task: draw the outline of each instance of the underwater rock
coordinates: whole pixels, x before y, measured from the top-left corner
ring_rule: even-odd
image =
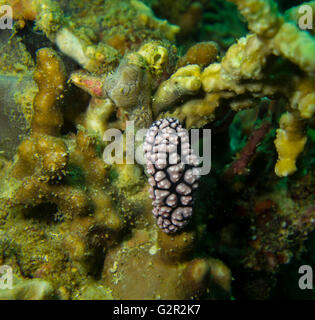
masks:
[[[52,284],[45,280],[41,279],[35,279],[21,280],[13,279],[13,289],[0,289],[0,300],[47,300],[55,298],[54,290]]]
[[[0,35],[0,50],[1,54],[0,59],[0,124],[1,128],[0,133],[0,150],[2,155],[7,159],[12,159],[18,145],[29,130],[29,124],[32,113],[32,102],[37,90],[36,85],[32,78],[34,63],[29,53],[19,37],[13,37],[13,31],[9,30],[1,30]]]
[[[19,76],[11,75],[0,75],[0,124],[1,128],[0,133],[0,150],[6,158],[11,159],[15,153],[18,146],[22,139],[22,136],[26,133],[28,125],[23,112],[19,104],[17,104],[14,98],[17,91],[24,91],[26,87],[30,86],[30,81],[33,80],[29,77],[25,77],[21,80]]]
[[[84,286],[78,299],[81,300],[113,300],[110,290],[101,285],[96,282],[91,282]]]
[[[155,243],[154,239],[149,239],[147,231],[142,230],[134,234],[127,244],[114,247],[111,248],[105,258],[104,266],[102,276],[102,282],[104,286],[111,290],[114,299],[158,300],[171,299],[197,299],[209,294],[215,299],[216,296],[212,279],[212,265],[213,267],[213,274],[217,282],[216,286],[219,286],[223,290],[228,289],[231,281],[231,275],[228,268],[221,262],[220,267],[215,267],[214,264],[210,264],[207,259],[192,259],[185,247],[190,248],[192,244],[190,240],[185,241],[186,237],[190,238],[187,233],[171,235],[164,234],[168,239],[166,245],[170,255],[173,248],[174,254],[169,260],[166,256],[160,254],[161,248]],[[180,257],[176,256],[177,247],[184,254]],[[229,291],[225,296],[229,298]],[[135,237],[139,238],[135,242]]]
[[[13,140],[5,148],[12,146],[12,160],[0,159],[0,263],[11,266],[16,276],[30,279],[18,281],[12,292],[5,292],[6,297],[14,299],[42,298],[67,299],[231,299],[231,291],[236,299],[267,297],[281,276],[280,264],[296,273],[294,261],[311,264],[311,255],[314,237],[314,140],[314,31],[301,31],[296,21],[288,22],[272,0],[233,0],[248,21],[250,34],[240,19],[235,4],[219,0],[178,0],[144,0],[154,11],[140,1],[132,0],[83,1],[77,0],[7,0],[14,8],[14,28],[11,33],[1,32],[0,80],[1,122],[7,136],[14,134],[3,115],[19,112],[25,119],[29,135],[24,134],[16,153]],[[211,128],[213,153],[211,173],[203,177],[195,194],[194,213],[191,217],[193,183],[191,174],[183,175],[193,169],[174,163],[174,172],[153,168],[149,181],[141,164],[109,164],[104,161],[104,149],[108,144],[101,139],[108,128],[118,129],[126,138],[126,120],[135,120],[137,133],[164,118],[174,118],[173,125],[178,128],[178,120],[187,128]],[[152,197],[159,198],[154,204],[154,212],[179,208],[187,216],[176,215],[173,221],[165,211],[158,217],[161,228],[157,227],[150,197],[150,182]],[[84,69],[73,73],[70,80],[87,92],[68,85],[65,70],[72,71],[77,62]],[[234,160],[238,174],[224,176],[226,165]],[[233,121],[233,116],[250,107],[252,116]],[[162,230],[165,222],[177,228],[178,232],[168,234]],[[165,143],[150,146],[154,160]],[[178,27],[156,17],[166,17],[183,28],[180,36]],[[277,131],[275,120],[280,118],[280,127]],[[170,148],[180,149],[177,142]],[[173,195],[180,204],[168,198]],[[122,150],[127,152],[125,139]],[[33,57],[37,53],[36,69]],[[179,57],[188,48],[186,55]]]

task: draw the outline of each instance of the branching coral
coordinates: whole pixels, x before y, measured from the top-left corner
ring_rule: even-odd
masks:
[[[55,215],[49,218],[57,222],[50,231],[58,235],[52,255],[47,255],[48,263],[38,259],[33,267],[29,267],[27,258],[12,254],[22,260],[21,266],[28,277],[47,277],[55,286],[51,295],[61,298],[86,296],[85,288],[93,291],[93,281],[85,279],[83,275],[91,275],[96,278],[102,277],[101,282],[106,288],[100,298],[172,298],[177,299],[203,296],[210,290],[212,297],[217,295],[211,288],[218,286],[229,296],[231,276],[229,270],[222,262],[214,265],[211,259],[194,259],[192,250],[196,239],[191,231],[177,236],[165,247],[165,242],[160,242],[160,235],[151,216],[152,207],[147,196],[148,188],[141,169],[136,165],[120,164],[106,165],[97,150],[100,145],[100,138],[109,122],[108,118],[118,106],[126,111],[126,115],[133,115],[131,104],[119,94],[119,83],[128,84],[127,91],[135,79],[126,72],[125,60],[114,76],[113,84],[109,81],[105,83],[105,97],[98,78],[87,78],[76,73],[73,77],[85,85],[85,80],[91,80],[86,87],[92,90],[94,95],[98,95],[89,106],[83,124],[76,133],[65,138],[61,136],[60,130],[63,122],[62,111],[59,104],[65,85],[64,70],[60,59],[52,49],[42,48],[37,53],[37,62],[34,78],[38,85],[38,92],[34,99],[34,113],[32,118],[30,135],[19,146],[17,157],[4,179],[9,187],[0,194],[4,205],[1,209],[7,216],[9,206],[13,209],[25,206],[23,218],[34,215],[34,212],[48,209],[46,214]],[[153,59],[151,65],[140,53],[134,53],[127,57],[127,67],[136,68],[140,67],[131,63],[140,60],[145,69],[137,70],[155,78],[165,66],[159,59]],[[24,245],[14,241],[14,233],[9,233],[8,238],[15,251],[22,250],[26,256],[30,254]],[[143,274],[149,275],[140,290],[133,291],[135,281],[139,281]],[[212,275],[219,275],[223,273],[225,277],[223,283],[212,280]],[[49,241],[33,249],[46,252]],[[142,259],[143,273],[133,267]],[[166,50],[155,45],[157,55],[164,61],[160,53]],[[139,51],[145,56],[147,45]],[[143,85],[143,78],[139,83],[136,77],[135,85]],[[138,99],[140,91],[136,94],[129,97]],[[96,103],[97,99],[102,102],[98,110]],[[87,285],[76,290],[78,283]],[[93,90],[97,84],[102,90]],[[3,255],[7,256],[6,246],[4,248]],[[149,103],[146,111],[152,111]],[[59,274],[58,278],[53,277],[55,272]],[[102,271],[103,262],[105,256],[104,271]],[[61,267],[67,274],[62,275]],[[73,283],[73,287],[69,288],[69,282]],[[147,85],[151,87],[152,83],[148,81]],[[136,122],[139,128],[144,126]],[[181,286],[175,286],[180,280]]]
[[[199,90],[201,86],[200,75],[200,67],[197,65],[189,65],[179,69],[167,80],[160,85],[153,99],[153,106],[152,106],[154,114],[157,115],[166,107],[170,106],[179,101],[183,97],[188,95],[192,95],[196,94]]]
[[[276,4],[272,1],[247,1],[249,2],[234,1],[249,22],[249,29],[255,33],[246,36],[230,47],[220,63],[211,63],[200,75],[202,90],[206,96],[202,99],[191,100],[178,107],[175,103],[186,94],[179,93],[175,101],[172,96],[179,91],[170,89],[168,95],[164,89],[160,94],[159,90],[168,83],[162,83],[153,100],[158,101],[163,98],[163,106],[158,111],[162,110],[175,104],[174,110],[162,115],[178,117],[182,121],[186,120],[186,127],[200,127],[215,119],[215,112],[222,100],[226,100],[235,111],[254,106],[257,98],[261,98],[279,93],[285,96],[291,103],[291,108],[298,109],[301,113],[296,117],[311,118],[313,111],[313,89],[310,89],[313,77],[311,73],[315,71],[314,59],[315,49],[315,41],[307,32],[300,30],[294,24],[286,23],[277,10]],[[268,56],[272,54],[281,55],[295,63],[304,71],[308,73],[301,76],[294,77],[285,87],[281,87],[273,81],[265,70]],[[297,146],[296,158],[302,150]],[[296,92],[289,90],[292,86],[297,87]],[[288,173],[292,173],[296,170],[287,170]],[[177,73],[182,72],[180,67]],[[200,91],[196,89],[195,94]]]
[[[291,113],[283,114],[280,120],[280,127],[277,131],[277,136],[275,141],[275,145],[278,151],[279,159],[275,167],[275,171],[278,176],[286,176],[296,171],[296,167],[295,162],[299,154],[303,151],[307,138],[303,135],[302,128],[302,122]]]
[[[34,100],[34,113],[31,125],[31,135],[21,143],[18,149],[17,158],[11,169],[9,176],[10,189],[6,190],[8,200],[7,205],[12,206],[19,204],[29,206],[33,206],[45,203],[55,203],[58,207],[66,216],[79,215],[86,211],[88,207],[88,200],[84,193],[78,189],[72,188],[68,186],[60,184],[66,173],[69,155],[65,142],[60,137],[60,131],[63,120],[60,109],[58,105],[58,100],[64,87],[65,77],[62,63],[53,50],[44,48],[38,51],[37,56],[37,65],[34,76],[39,88],[39,90]]]
[[[139,48],[138,52],[130,53],[124,58],[115,72],[101,77],[74,72],[70,78],[75,84],[88,92],[94,97],[103,100],[103,103],[96,100],[97,106],[93,106],[95,100],[92,101],[89,108],[88,116],[94,118],[98,117],[98,112],[105,114],[107,118],[116,110],[116,115],[120,122],[121,128],[125,125],[125,120],[135,121],[135,125],[137,129],[149,126],[152,121],[151,98],[151,93],[155,85],[167,70],[171,54],[169,54],[170,48],[165,48],[159,41],[149,42]],[[102,120],[100,118],[96,121],[106,123],[106,118]],[[88,119],[86,125],[94,126]],[[99,135],[102,138],[104,131]],[[103,125],[95,125],[99,128]],[[94,111],[97,116],[93,116]]]
[[[174,41],[176,35],[179,31],[179,27],[168,23],[167,21],[156,18],[152,10],[142,2],[137,0],[123,0],[119,2],[111,1],[106,1],[101,7],[97,0],[84,2],[85,7],[78,1],[73,1],[69,5],[67,1],[55,1],[51,0],[39,1],[38,0],[26,1],[8,1],[18,13],[15,19],[28,20],[35,20],[37,28],[44,32],[47,37],[56,44],[61,51],[79,63],[82,67],[91,72],[101,73],[112,70],[116,67],[122,54],[131,49],[133,50],[138,49],[139,45],[145,40],[151,40],[156,39]],[[69,9],[70,15],[64,12],[69,6],[73,6],[73,10]]]
[[[288,205],[281,202],[285,195],[276,192],[275,175],[267,179],[274,189],[264,197],[273,200],[265,202],[263,196],[255,194],[251,175],[243,176],[273,122],[268,121],[252,132],[238,159],[232,164],[227,181],[240,178],[250,182],[237,185],[243,192],[237,203],[237,210],[224,200],[225,207],[220,208],[211,197],[226,196],[215,183],[208,188],[201,179],[199,193],[207,193],[197,203],[191,224],[177,234],[166,234],[157,228],[151,215],[152,208],[149,197],[149,184],[142,167],[137,164],[106,164],[101,156],[107,141],[101,141],[108,127],[123,130],[123,154],[126,155],[126,120],[134,120],[136,131],[149,127],[154,120],[166,117],[173,117],[185,123],[187,129],[212,125],[223,130],[227,121],[237,112],[257,106],[259,101],[271,96],[276,107],[272,110],[277,118],[277,107],[281,113],[280,128],[276,131],[275,144],[279,157],[275,170],[277,176],[284,177],[296,171],[296,160],[304,149],[309,150],[305,129],[311,123],[314,111],[314,66],[315,42],[312,36],[286,20],[277,10],[275,2],[257,0],[233,1],[247,20],[251,33],[241,38],[229,48],[221,60],[217,56],[218,46],[211,42],[201,43],[191,47],[176,63],[176,48],[168,42],[174,40],[179,28],[156,18],[151,10],[140,1],[124,0],[118,6],[116,1],[89,1],[71,11],[80,1],[45,1],[41,5],[35,1],[13,1],[20,12],[15,19],[35,20],[35,24],[64,53],[81,65],[85,69],[71,73],[70,81],[93,96],[88,105],[82,105],[71,125],[64,123],[65,111],[61,106],[65,95],[70,95],[70,101],[79,99],[71,95],[71,86],[65,83],[67,76],[62,61],[54,50],[46,48],[38,49],[34,79],[38,87],[33,103],[33,114],[30,123],[30,134],[23,140],[13,161],[4,164],[1,173],[1,197],[0,216],[1,232],[0,261],[14,265],[21,277],[47,278],[54,286],[47,285],[49,296],[75,299],[94,296],[105,299],[166,299],[219,298],[216,288],[229,298],[231,287],[231,271],[221,260],[210,258],[214,250],[221,257],[221,248],[226,244],[239,245],[241,258],[239,263],[252,270],[274,271],[279,264],[289,262],[293,249],[289,239],[296,230],[301,233],[297,238],[299,246],[314,226],[314,211],[311,205],[312,184],[291,193],[297,198],[304,197],[305,203],[291,200]],[[248,218],[251,240],[242,234],[241,240],[233,238],[233,228],[238,228],[243,217]],[[218,246],[207,236],[212,227],[212,219],[221,220],[217,227],[221,242]],[[225,226],[225,218],[234,220],[230,225]],[[27,223],[28,236],[21,235]],[[213,200],[208,207],[202,207],[209,199]],[[248,202],[241,208],[245,198]],[[20,292],[18,286],[13,294]],[[235,173],[243,175],[235,178]]]
[[[273,37],[277,31],[281,22],[281,17],[277,9],[277,4],[272,0],[266,0],[268,1],[260,0],[247,0],[243,1],[235,0],[230,0],[237,5],[240,12],[245,18],[247,20],[249,29],[256,34],[265,37]]]

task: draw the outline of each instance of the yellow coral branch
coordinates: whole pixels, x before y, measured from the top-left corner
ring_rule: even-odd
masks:
[[[296,171],[296,160],[299,155],[303,150],[307,139],[303,132],[303,128],[302,121],[298,119],[296,115],[292,113],[286,113],[281,116],[280,123],[280,127],[277,131],[277,135],[275,140],[275,144],[278,154],[279,158],[276,164],[275,169],[276,174],[281,177],[289,175]]]

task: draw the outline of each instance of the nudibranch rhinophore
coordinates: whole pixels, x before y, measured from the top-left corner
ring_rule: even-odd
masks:
[[[165,233],[173,233],[178,231],[187,225],[192,215],[193,209],[193,192],[197,189],[200,176],[199,162],[198,157],[194,154],[189,142],[189,135],[187,130],[183,128],[179,121],[173,118],[164,118],[153,122],[147,133],[143,147],[145,155],[147,167],[147,172],[149,176],[150,192],[150,196],[153,200],[152,204],[154,208],[152,212],[156,218],[157,224]]]

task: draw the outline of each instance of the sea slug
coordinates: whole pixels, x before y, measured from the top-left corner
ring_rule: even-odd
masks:
[[[164,118],[153,122],[147,133],[143,147],[145,155],[147,167],[148,179],[150,186],[150,198],[153,199],[152,205],[154,207],[152,212],[156,219],[158,225],[165,233],[173,233],[178,231],[187,225],[192,215],[193,209],[193,191],[198,188],[199,172],[199,160],[192,150],[189,141],[189,135],[187,130],[183,128],[179,121],[173,118]]]

